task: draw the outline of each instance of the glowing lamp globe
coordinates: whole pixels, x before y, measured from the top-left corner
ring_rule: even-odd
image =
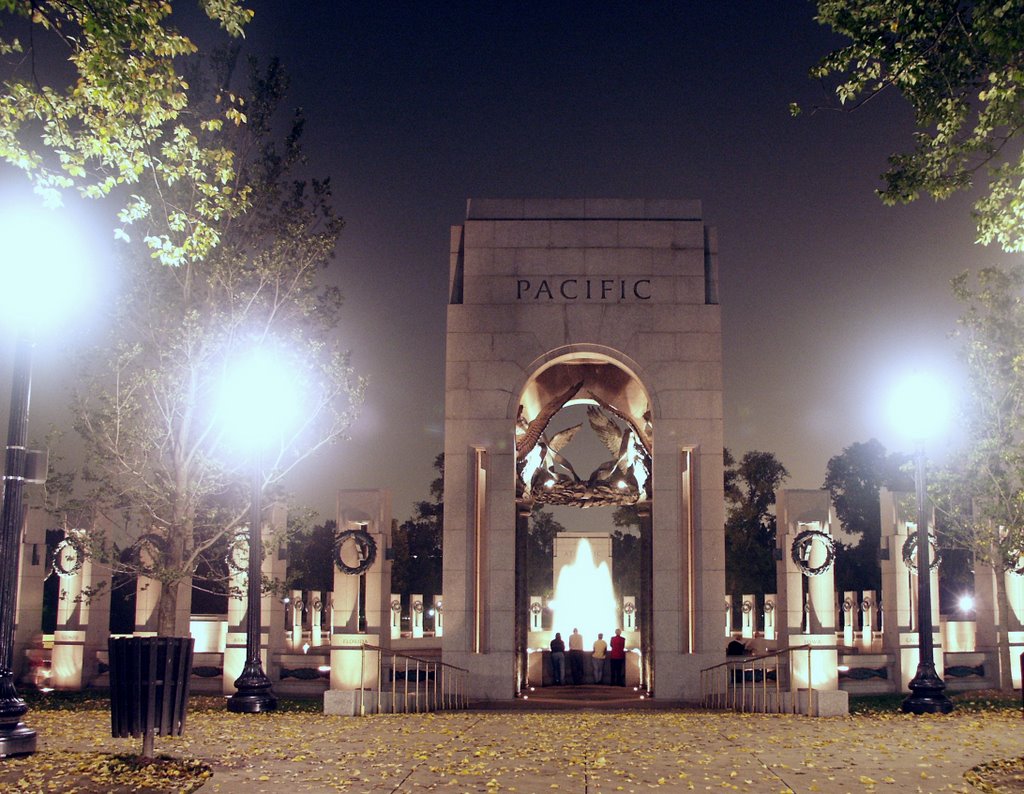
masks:
[[[259,450],[294,427],[300,413],[301,397],[297,379],[279,352],[269,348],[257,347],[245,352],[227,369],[221,399],[221,415],[225,429],[239,446],[252,450]]]
[[[89,264],[89,247],[78,238],[76,225],[70,221],[68,212],[44,208],[28,202],[12,204],[5,202],[0,207],[0,282],[3,286],[0,302],[0,315],[5,326],[31,331],[37,327],[50,327],[62,318],[72,316],[93,290]]]
[[[889,410],[890,421],[902,434],[915,441],[920,442],[934,437],[948,425],[952,410],[947,383],[932,373],[917,372],[901,381],[890,397]]]

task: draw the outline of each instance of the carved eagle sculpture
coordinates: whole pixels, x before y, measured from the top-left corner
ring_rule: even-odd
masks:
[[[631,431],[628,428],[625,432],[599,409],[593,406],[587,406],[587,415],[590,426],[606,448],[617,457],[602,464],[591,474],[590,481],[594,483],[607,481],[618,469],[624,475],[629,463],[624,459],[628,446],[628,435]]]
[[[649,478],[650,458],[647,451],[639,440],[639,434],[632,424],[623,430],[599,408],[588,405],[587,414],[591,427],[607,449],[616,456],[612,459],[601,464],[590,476],[588,483],[589,487],[614,486],[635,488],[642,496]],[[618,485],[619,480],[626,485]]]
[[[523,406],[520,404],[516,432],[516,447],[517,459],[521,460],[527,456],[538,442],[551,420],[578,392],[585,382],[581,380],[547,402],[533,420],[527,423],[523,416]]]
[[[651,414],[650,408],[643,414],[644,426],[640,427],[629,414],[606,401],[592,391],[588,390],[587,394],[603,409],[628,424],[635,434],[637,439],[649,457],[653,454]]]
[[[560,454],[561,449],[568,445],[582,425],[578,423],[555,434],[550,440],[543,432],[538,441],[527,455],[517,462],[520,479],[524,487],[524,493],[529,494],[541,488],[549,489],[558,484],[572,484],[579,483],[580,479],[568,459]]]
[[[517,464],[521,481],[527,494],[542,486],[550,488],[557,483],[579,483],[580,479],[569,460],[559,453],[573,438],[582,425],[578,424],[558,432],[549,439],[546,434],[546,429],[552,418],[583,386],[580,381],[548,402],[531,422],[526,422],[521,405],[516,426]]]

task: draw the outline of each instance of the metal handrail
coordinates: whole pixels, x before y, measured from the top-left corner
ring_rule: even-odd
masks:
[[[812,645],[801,645],[758,656],[731,658],[722,663],[701,670],[701,706],[707,708],[726,708],[744,712],[748,711],[762,713],[798,713],[799,704],[793,686],[794,677],[792,673],[793,657],[794,652],[806,652],[808,686],[807,711],[809,715],[813,698],[811,659]],[[783,693],[791,693],[789,698],[783,697]],[[783,675],[788,680],[783,687]],[[788,655],[788,661],[784,662],[782,658]]]
[[[410,713],[412,701],[415,712],[467,708],[466,680],[469,670],[442,662],[427,660],[378,646],[364,643],[361,647],[359,715],[367,715],[365,676],[366,652],[377,653],[376,697],[369,713]],[[389,656],[390,686],[390,707],[386,710],[382,708],[384,690],[383,685],[385,668],[384,659],[385,655]],[[404,663],[403,675],[404,679],[401,691],[397,687],[397,669],[399,659]],[[410,662],[414,665],[415,682],[410,691]]]

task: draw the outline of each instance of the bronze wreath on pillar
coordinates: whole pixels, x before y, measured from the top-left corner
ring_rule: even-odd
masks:
[[[791,557],[794,563],[800,568],[803,575],[810,577],[822,574],[830,569],[835,559],[835,545],[833,539],[826,533],[819,530],[806,530],[799,533],[795,538],[791,547]],[[815,541],[822,543],[825,549],[826,556],[824,562],[820,565],[812,567],[809,563],[811,546]]]
[[[901,553],[902,559],[904,563],[910,570],[917,571],[918,567],[917,560],[917,533],[908,535],[902,546]],[[938,538],[931,532],[928,533],[929,549],[929,571],[937,569],[941,561],[941,550],[938,545]]]
[[[345,530],[338,534],[335,544],[335,563],[340,571],[349,575],[358,575],[367,571],[375,562],[377,555],[377,545],[371,534],[365,528]],[[356,565],[350,565],[344,561],[343,550],[348,543],[354,543],[359,561]]]
[[[68,534],[56,547],[53,557],[53,570],[60,576],[71,576],[79,572],[82,568],[87,555],[85,545],[81,539],[75,534]]]

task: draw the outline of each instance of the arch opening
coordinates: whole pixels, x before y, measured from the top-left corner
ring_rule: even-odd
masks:
[[[556,359],[538,371],[527,383],[520,398],[515,425],[517,488],[517,498],[536,504],[568,505],[578,507],[633,505],[650,500],[650,481],[653,452],[653,423],[650,397],[636,376],[609,358],[595,354],[575,353]],[[586,405],[586,423],[612,456],[590,471],[579,472],[564,451],[582,428],[583,422],[557,430],[553,430],[552,421],[564,408],[579,404]]]
[[[639,661],[651,638],[651,622],[642,620],[651,605],[650,546],[654,422],[650,395],[637,375],[608,355],[575,352],[555,358],[538,368],[522,389],[515,418],[517,529],[517,581],[519,585],[517,614],[529,616],[519,635],[521,686],[553,683],[547,659],[550,640],[559,631],[565,640],[577,627],[583,635],[587,657],[601,631],[606,641],[621,628],[631,649],[626,677],[629,686],[647,689],[652,675]],[[586,663],[582,683],[611,683],[607,669],[601,678],[592,659]]]

